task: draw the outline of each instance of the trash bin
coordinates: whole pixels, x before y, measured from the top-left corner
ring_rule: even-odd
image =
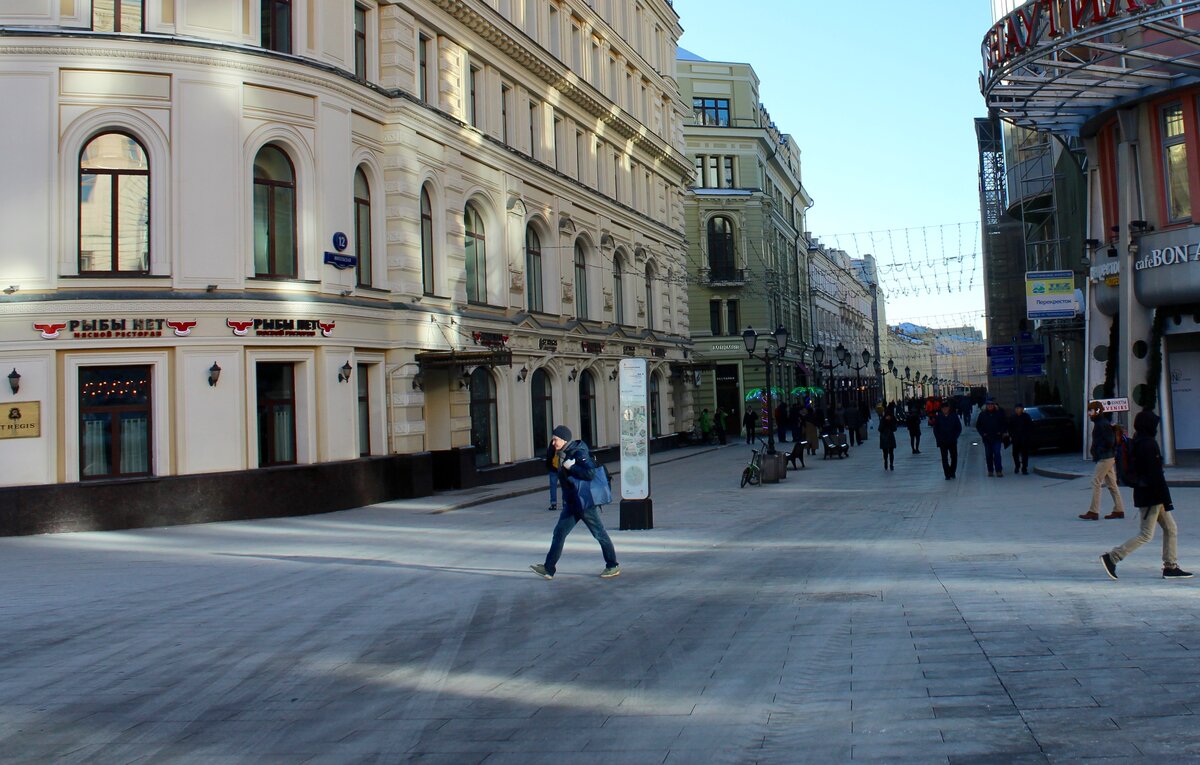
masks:
[[[762,478],[762,483],[777,483],[786,477],[786,455],[778,452],[775,455],[769,454],[764,455],[763,463]]]

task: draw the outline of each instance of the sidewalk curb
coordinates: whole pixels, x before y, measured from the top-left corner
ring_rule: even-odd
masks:
[[[484,497],[474,497],[431,511],[430,514],[441,514],[457,510],[546,491],[546,485],[536,487],[502,490],[494,494]],[[679,461],[719,450],[723,446],[713,446],[652,463],[651,467]],[[610,476],[619,475],[620,469],[609,469]],[[619,466],[619,461],[614,464]]]
[[[1044,477],[1070,480],[1090,477],[1087,473],[1079,473],[1034,466],[1033,472]],[[1167,468],[1167,482],[1168,487],[1182,488],[1195,488],[1200,487],[1200,479],[1188,478],[1184,478],[1172,479],[1169,474],[1170,468]]]

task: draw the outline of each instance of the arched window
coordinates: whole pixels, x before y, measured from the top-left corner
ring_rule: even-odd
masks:
[[[261,277],[293,277],[297,276],[296,197],[295,173],[291,160],[280,147],[269,144],[260,149],[254,163],[253,204],[254,248],[255,275]]]
[[[428,187],[423,187],[420,196],[422,275],[423,290],[425,295],[435,295],[433,240],[434,242],[432,207]]]
[[[478,303],[487,303],[486,241],[483,219],[478,210],[473,204],[468,204],[464,210],[465,231],[465,247],[467,294],[469,302]]]
[[[535,456],[544,456],[549,444],[553,422],[553,398],[552,385],[548,374],[542,368],[533,372],[531,379],[532,442]]]
[[[625,324],[625,318],[623,280],[624,278],[622,257],[618,254],[614,260],[613,285],[614,321],[617,324]]]
[[[586,253],[582,241],[577,239],[574,249],[574,285],[575,289],[576,313],[577,318],[584,319],[589,318],[587,283],[587,268]]]
[[[263,48],[282,53],[292,53],[292,9],[291,0],[261,0],[260,12],[261,28],[261,44]]]
[[[650,376],[649,387],[650,429],[650,437],[658,437],[661,433],[660,381],[659,373],[655,373]]]
[[[470,376],[470,411],[472,444],[475,448],[475,466],[485,466],[497,462],[498,444],[497,413],[497,394],[494,380],[487,367],[477,367]]]
[[[579,376],[580,439],[593,448],[597,447],[596,440],[596,391],[594,375],[590,370],[586,370]]]
[[[372,286],[372,261],[371,256],[372,240],[370,191],[365,171],[361,167],[356,170],[354,181],[354,204],[355,246],[357,258],[357,279],[360,286]]]
[[[139,142],[126,134],[113,132],[95,136],[81,151],[79,163],[79,233],[78,252],[80,273],[101,273],[144,274],[149,272],[150,170],[146,152]]]
[[[657,280],[656,270],[652,264],[647,264],[645,271],[645,299],[646,321],[647,328],[654,329],[656,324],[655,319],[654,292],[657,288],[656,284]]]
[[[532,312],[540,312],[544,311],[543,293],[542,256],[540,239],[534,226],[528,224],[526,232],[526,279],[527,309]]]
[[[722,216],[717,216],[710,219],[707,225],[708,250],[710,277],[712,281],[730,281],[736,278],[736,258],[733,234],[733,226],[730,219]]]

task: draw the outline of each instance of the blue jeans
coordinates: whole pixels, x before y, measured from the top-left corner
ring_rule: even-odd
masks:
[[[546,556],[544,565],[551,575],[556,571],[556,563],[560,559],[566,538],[578,522],[582,520],[600,545],[606,567],[612,567],[617,565],[615,550],[600,517],[599,510],[595,507],[583,511],[577,516],[575,512],[564,506],[554,529],[551,546]]]
[[[549,480],[550,502],[553,505],[557,505],[558,490],[559,482],[559,475],[557,471],[548,471]]]
[[[1002,446],[1001,438],[987,438],[983,442],[988,473],[994,472],[999,473],[1003,473]]]

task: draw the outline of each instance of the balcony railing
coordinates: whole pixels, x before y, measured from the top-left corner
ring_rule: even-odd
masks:
[[[746,269],[728,268],[706,268],[700,268],[700,282],[709,286],[739,286],[746,283]]]

